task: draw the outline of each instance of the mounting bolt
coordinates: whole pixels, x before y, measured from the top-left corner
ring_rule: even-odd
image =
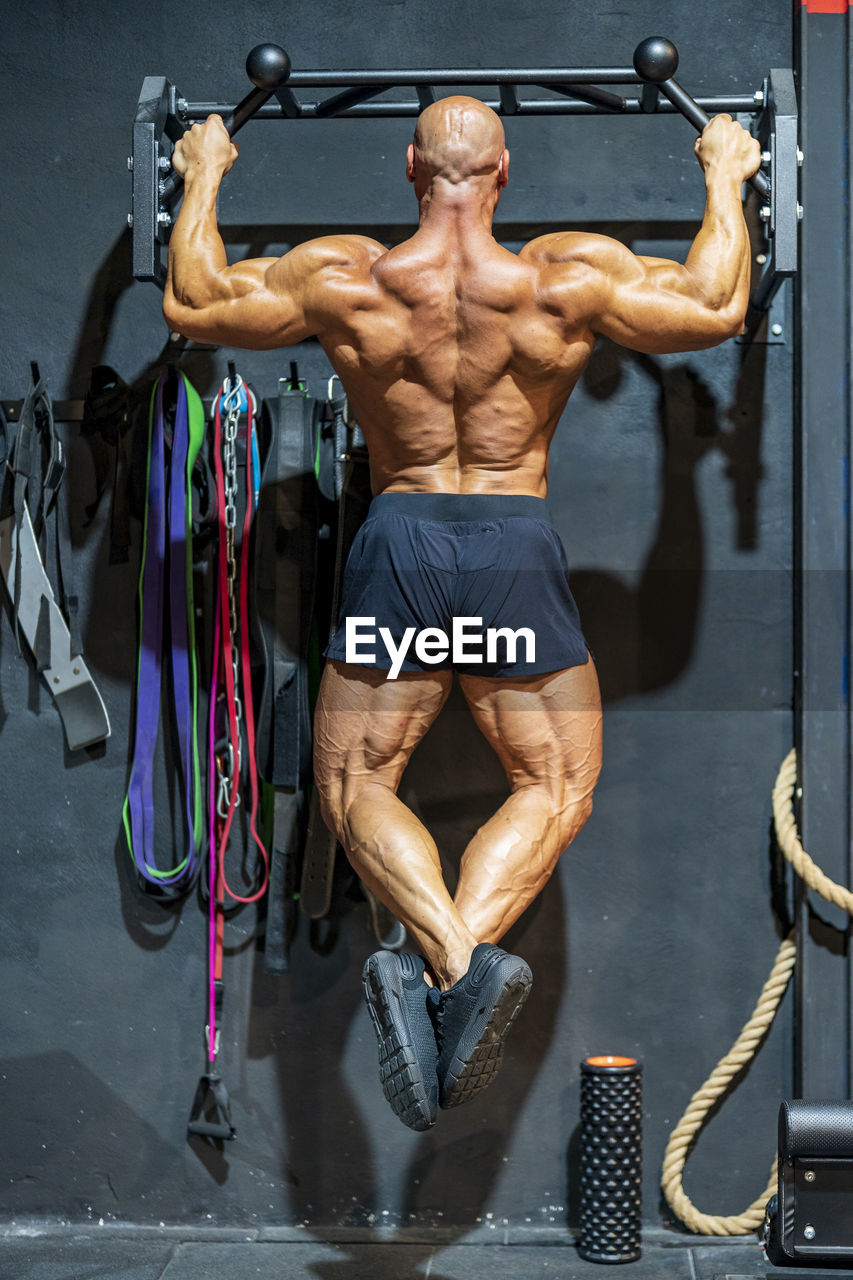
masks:
[[[157,217],[157,223],[163,225],[171,225],[172,219],[169,213],[165,211],[159,211]]]
[[[769,221],[771,214],[771,205],[763,205],[759,211],[759,215],[762,221]]]
[[[770,151],[765,150],[761,152],[761,162],[765,164],[770,163],[772,156]]]
[[[756,90],[753,95],[753,99],[755,104],[760,106],[765,104],[765,96],[763,88],[762,90]]]
[[[782,335],[783,329],[781,323],[774,323],[771,327],[771,332],[773,335],[778,337]]]
[[[127,213],[127,225],[132,228],[134,221],[132,213]]]
[[[805,1239],[810,1240],[814,1240],[816,1233],[815,1229],[812,1224],[808,1224],[804,1227],[803,1234]]]
[[[802,167],[804,158],[804,154],[801,148],[797,147],[796,154],[797,163],[798,167]]]
[[[766,263],[767,259],[767,255],[763,253],[756,254],[755,260],[757,264],[762,265]]]
[[[808,1183],[813,1183],[816,1179],[816,1175],[814,1170],[809,1169],[804,1172],[804,1181]]]
[[[175,104],[177,112],[184,113],[187,111],[189,105],[187,99],[182,97],[177,99]]]
[[[171,162],[169,158],[165,156],[160,156],[158,160],[158,166],[161,171],[165,172],[171,169]]]
[[[132,155],[127,157],[127,167],[129,171],[133,171],[134,163]]]
[[[797,220],[800,221],[803,219],[804,210],[802,204],[797,203],[796,208],[796,212]]]

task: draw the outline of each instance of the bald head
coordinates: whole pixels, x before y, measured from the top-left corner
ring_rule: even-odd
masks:
[[[418,118],[414,139],[414,164],[422,177],[440,176],[453,185],[473,178],[497,175],[505,148],[504,130],[498,115],[482,101],[467,96],[455,96],[441,99],[427,107]]]

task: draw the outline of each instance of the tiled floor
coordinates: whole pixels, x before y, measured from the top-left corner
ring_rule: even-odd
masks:
[[[213,1239],[185,1239],[180,1233],[124,1228],[120,1232],[68,1227],[46,1229],[10,1227],[0,1241],[0,1277],[4,1280],[216,1280],[252,1280],[281,1277],[291,1280],[456,1280],[582,1280],[603,1279],[609,1269],[579,1259],[572,1244],[435,1244],[410,1242],[338,1241],[331,1243],[275,1237],[275,1233],[212,1233]],[[646,1234],[642,1259],[618,1270],[625,1280],[751,1280],[752,1276],[776,1280],[810,1280],[853,1275],[853,1271],[777,1270],[768,1267],[754,1238],[738,1242],[672,1237],[661,1231]]]

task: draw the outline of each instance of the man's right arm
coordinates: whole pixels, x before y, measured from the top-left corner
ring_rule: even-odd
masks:
[[[362,236],[333,235],[300,244],[283,256],[243,260],[229,265],[217,221],[216,202],[220,184],[237,157],[237,150],[217,114],[188,130],[176,145],[173,161],[184,180],[184,197],[170,241],[169,264],[163,303],[164,316],[171,329],[195,340],[242,348],[267,349],[289,345],[320,334],[323,322],[320,281],[337,275],[348,280],[354,268],[363,270],[385,250],[383,246]]]
[[[713,346],[742,331],[748,305],[750,278],[750,245],[741,202],[741,183],[759,168],[760,144],[727,116],[718,116],[706,127],[695,146],[706,177],[706,205],[702,225],[684,264],[664,259],[638,256],[610,237],[580,233],[565,233],[540,238],[524,254],[546,260],[545,280],[565,288],[564,308],[569,319],[582,319],[594,330],[629,348],[651,354],[693,350]]]

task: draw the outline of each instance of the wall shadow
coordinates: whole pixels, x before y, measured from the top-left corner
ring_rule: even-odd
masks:
[[[659,495],[649,495],[649,504],[659,507],[657,527],[636,588],[616,575],[581,566],[572,568],[569,575],[586,636],[596,660],[604,703],[665,688],[683,675],[693,654],[705,582],[705,540],[695,472],[706,454],[718,449],[726,459],[737,526],[737,550],[753,550],[756,542],[765,348],[758,345],[743,348],[737,391],[732,408],[722,406],[711,387],[690,363],[664,365],[653,357],[601,341],[583,374],[584,389],[596,399],[608,399],[620,384],[622,364],[632,363],[655,387],[661,462]]]

